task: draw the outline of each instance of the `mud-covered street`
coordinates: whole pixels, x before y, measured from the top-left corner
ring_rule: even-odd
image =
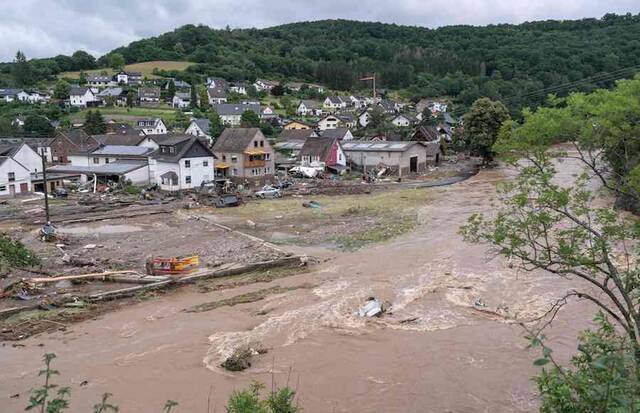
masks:
[[[271,389],[272,381],[295,388],[304,412],[534,412],[538,405],[532,377],[538,369],[531,364],[540,354],[528,348],[523,329],[511,320],[530,320],[545,313],[553,301],[567,290],[572,282],[545,274],[520,272],[502,258],[489,255],[485,247],[466,244],[457,231],[473,212],[491,213],[496,206],[496,184],[512,177],[514,172],[499,168],[481,171],[471,179],[449,186],[409,189],[370,195],[376,202],[319,198],[325,209],[318,212],[300,208],[298,198],[262,202],[235,210],[202,212],[209,221],[235,225],[297,254],[318,257],[321,263],[279,277],[218,288],[194,285],[135,302],[59,331],[37,335],[16,343],[6,342],[0,348],[0,411],[21,412],[27,404],[30,389],[36,387],[43,353],[56,353],[55,367],[61,374],[56,381],[72,388],[71,412],[85,412],[107,391],[124,412],[158,412],[168,398],[179,402],[178,412],[207,412],[207,400],[221,413],[231,392],[257,379]],[[573,303],[565,307],[547,333],[549,344],[562,361],[575,351],[576,333],[587,326],[595,311],[586,303]],[[186,254],[191,241],[175,234],[172,228],[187,224],[194,235],[208,224],[189,220],[185,223],[149,218],[143,225],[157,229],[159,249],[180,242]],[[269,352],[254,359],[252,368],[232,374],[218,366],[238,346],[259,341]],[[370,295],[388,304],[392,310],[379,319],[358,318],[357,310]],[[182,311],[201,304],[227,299],[269,289],[260,299],[196,312]],[[207,228],[205,241],[201,232],[193,241],[204,250],[220,249],[227,256],[244,245],[216,243],[216,232]],[[128,227],[120,247],[125,258],[141,247],[145,233]],[[562,180],[570,183],[578,167],[567,160],[559,165]],[[107,234],[99,243],[109,243]],[[222,259],[212,252],[211,260]]]

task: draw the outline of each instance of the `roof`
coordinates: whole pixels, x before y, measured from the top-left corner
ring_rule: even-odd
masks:
[[[102,165],[96,166],[83,166],[66,164],[68,165],[54,165],[46,169],[49,171],[59,173],[71,173],[105,175],[123,175],[130,172],[147,166],[148,164],[146,160],[137,161],[127,160],[125,161],[117,161]]]
[[[21,89],[0,89],[0,96],[14,96],[24,91]]]
[[[319,109],[323,106],[322,105],[320,102],[312,100],[301,100],[301,102],[300,103],[305,105],[307,108],[314,109]]]
[[[328,96],[327,99],[333,104],[342,104],[343,102],[342,98],[341,98],[338,96]]]
[[[225,88],[221,86],[217,86],[213,87],[208,87],[207,91],[209,98],[226,98],[226,88]]]
[[[240,115],[248,110],[254,111],[257,115],[261,115],[261,109],[259,104],[240,104],[227,103],[223,104],[216,104],[211,106],[215,109],[217,114],[221,116]]]
[[[184,101],[190,101],[191,99],[191,94],[188,92],[176,92],[174,96],[174,97],[178,97],[180,99]]]
[[[105,145],[91,152],[91,155],[116,156],[145,156],[154,150],[148,147],[125,145]]]
[[[94,139],[96,139],[101,145],[120,146],[136,146],[146,138],[146,136],[135,133],[118,133],[114,134],[93,135]]]
[[[202,138],[189,135],[176,135],[171,139],[167,139],[160,144],[164,146],[178,146],[178,151],[174,154],[170,154],[162,153],[157,149],[151,156],[159,161],[175,163],[182,159],[187,152],[196,144],[202,145],[202,146],[210,157],[215,157],[213,152]]]
[[[284,140],[305,140],[310,137],[316,135],[315,131],[312,129],[300,129],[288,130],[284,129],[279,135],[279,139]]]
[[[155,127],[163,120],[160,118],[144,118],[136,121],[134,128],[138,129],[140,128]]]
[[[90,91],[90,89],[85,87],[72,87],[69,92],[70,96],[73,95],[81,96],[85,94],[86,94],[87,91]]]
[[[342,140],[347,133],[349,132],[349,128],[337,128],[335,129],[329,129],[322,131],[321,135],[322,137],[331,138],[336,138]]]
[[[223,152],[240,153],[244,151],[257,134],[263,135],[262,134],[259,128],[226,128],[216,141],[213,148],[214,152]]]
[[[163,135],[164,137],[159,143],[159,144],[167,146],[172,146],[182,142],[190,139],[193,138],[193,135],[187,135],[181,134],[183,135]]]
[[[113,77],[111,76],[99,75],[90,75],[92,76],[88,76],[87,80],[90,82],[109,82],[113,80]]]
[[[386,142],[382,141],[349,141],[342,143],[343,150],[346,152],[355,151],[365,151],[400,152],[404,152],[415,145],[419,144],[418,142],[404,141],[401,142],[397,141]]]
[[[204,133],[208,135],[210,131],[210,120],[205,118],[196,118],[192,119],[192,123],[195,123]]]
[[[98,93],[98,96],[104,97],[111,96],[119,96],[123,93],[123,89],[120,87],[115,87],[111,88],[107,88]]]
[[[300,150],[300,156],[318,156],[322,160],[326,159],[333,145],[336,141],[336,138],[328,137],[316,137],[307,139],[304,144]]]
[[[138,89],[138,96],[141,97],[159,97],[161,92],[159,87],[142,87]]]
[[[421,141],[438,141],[440,137],[439,132],[436,126],[420,126],[413,135],[412,140],[416,141],[420,140]]]
[[[306,142],[303,140],[291,140],[289,141],[276,143],[274,148],[281,150],[300,150]]]

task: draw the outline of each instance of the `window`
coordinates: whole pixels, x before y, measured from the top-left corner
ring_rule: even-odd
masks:
[[[105,158],[105,164],[109,164],[110,161],[109,158]]]
[[[203,165],[204,167],[208,167],[208,161],[203,161]]]
[[[268,160],[266,161],[270,160],[270,155],[272,154],[268,153],[265,153],[265,160]]]
[[[235,163],[237,162],[237,157],[236,155],[232,155],[231,160],[234,164]]]
[[[185,179],[186,184],[191,184],[191,176],[186,176]]]
[[[99,164],[99,158],[95,157],[93,159],[93,164]]]
[[[222,155],[222,161],[225,162],[226,160],[226,155]]]
[[[190,168],[191,165],[190,160],[185,160],[184,165],[185,163],[185,168]]]
[[[175,147],[171,146],[170,148],[169,146],[169,153],[171,154],[175,153]]]
[[[7,189],[8,188],[4,185],[3,185],[1,186],[0,187],[0,192],[5,192]]]
[[[260,141],[260,147],[264,147],[264,141]]]
[[[237,176],[238,174],[238,169],[234,168],[232,171],[232,176]]]
[[[15,173],[13,172],[9,172],[8,175],[8,179],[10,182],[15,181]]]
[[[258,147],[258,141],[254,141],[254,147]]]

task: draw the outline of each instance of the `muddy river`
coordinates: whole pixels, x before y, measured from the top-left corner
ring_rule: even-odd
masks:
[[[35,387],[43,353],[57,353],[55,367],[62,373],[57,382],[72,387],[72,412],[87,412],[105,391],[115,394],[113,400],[125,412],[159,412],[166,399],[179,401],[178,412],[207,412],[207,398],[211,400],[211,411],[222,412],[229,394],[255,380],[295,387],[304,412],[531,412],[537,410],[536,393],[531,378],[538,370],[531,364],[540,354],[528,348],[522,328],[506,320],[515,317],[528,320],[545,312],[553,300],[569,288],[569,283],[548,275],[519,272],[502,259],[489,256],[486,247],[466,245],[456,231],[472,212],[490,212],[495,205],[495,184],[512,176],[506,170],[484,170],[469,180],[447,187],[420,189],[434,194],[420,211],[417,230],[391,241],[351,253],[319,248],[289,248],[328,259],[306,273],[263,284],[205,293],[184,289],[69,327],[67,331],[33,337],[14,347],[8,343],[0,348],[0,411],[21,412],[27,404],[29,388]],[[566,360],[575,349],[576,332],[586,327],[595,310],[587,304],[574,303],[566,307],[546,335],[560,360]],[[261,301],[199,313],[182,312],[190,306],[273,286],[292,287],[306,283],[313,286],[270,296]],[[232,374],[219,368],[220,361],[240,344],[259,341],[270,350],[247,371]],[[381,318],[364,320],[356,315],[359,306],[371,295],[391,305],[392,313]],[[563,179],[569,180],[576,170],[575,165],[562,163]],[[473,309],[474,303],[481,303],[488,310],[505,317],[491,316]]]

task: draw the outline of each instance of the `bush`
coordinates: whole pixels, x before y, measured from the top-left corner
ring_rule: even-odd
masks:
[[[40,264],[40,259],[32,252],[23,245],[20,241],[14,240],[5,235],[0,235],[0,268],[4,270],[8,267],[26,267],[38,265]]]

